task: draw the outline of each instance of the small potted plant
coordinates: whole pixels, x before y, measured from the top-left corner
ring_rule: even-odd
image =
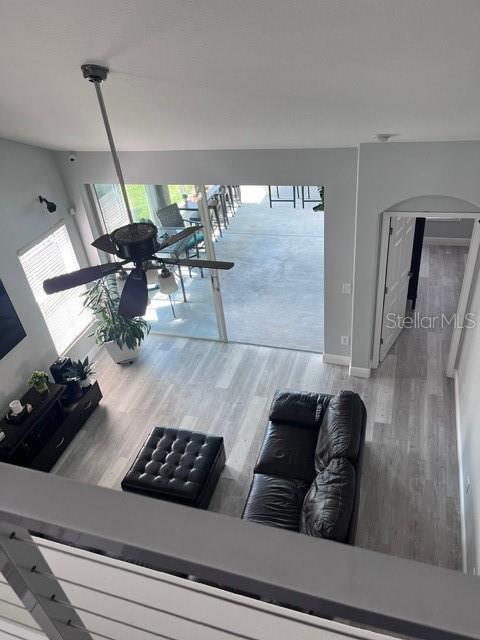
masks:
[[[95,337],[97,344],[104,345],[112,359],[119,364],[127,364],[133,362],[136,358],[141,344],[150,331],[150,324],[140,317],[126,318],[118,313],[120,298],[117,287],[115,276],[111,276],[96,281],[84,295],[84,306],[89,309],[96,315],[97,323],[94,331],[91,335]]]
[[[70,367],[69,372],[69,377],[78,379],[81,388],[88,387],[92,385],[92,381],[91,377],[95,372],[93,368],[95,363],[90,363],[88,356],[82,361],[80,358],[78,361],[73,361]]]
[[[43,371],[36,370],[32,374],[29,381],[29,386],[33,387],[39,394],[44,394],[48,392],[48,386],[49,378],[47,374]]]

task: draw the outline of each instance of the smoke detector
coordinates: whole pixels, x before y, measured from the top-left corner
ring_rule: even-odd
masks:
[[[391,138],[395,136],[397,134],[389,133],[378,133],[374,135],[374,139],[378,142],[388,142]]]

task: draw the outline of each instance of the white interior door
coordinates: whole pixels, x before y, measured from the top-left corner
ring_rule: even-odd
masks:
[[[415,222],[415,217],[391,216],[384,296],[381,339],[380,344],[380,362],[384,359],[401,332],[403,327],[403,320],[405,316],[414,236]]]

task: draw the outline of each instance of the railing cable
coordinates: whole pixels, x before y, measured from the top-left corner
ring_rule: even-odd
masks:
[[[255,637],[249,636],[193,618],[144,603],[114,593],[110,593],[100,589],[38,570],[34,567],[29,570],[20,566],[21,571],[30,571],[39,576],[91,591],[100,595],[115,599],[159,613],[180,619],[184,621],[206,627],[216,631],[225,632],[243,640],[257,640]],[[92,610],[86,609],[78,605],[57,599],[49,599],[44,596],[39,596],[40,599],[49,600],[66,607],[115,622],[121,625],[131,626],[136,629],[170,640],[169,636],[161,636],[147,629],[143,629],[117,619],[113,619]],[[257,611],[263,611],[257,607],[245,603],[235,602],[226,598],[205,592],[198,592],[201,596],[206,595],[225,602]],[[322,625],[322,618],[310,613],[315,618],[316,623],[304,620],[299,623],[305,626],[319,630],[332,631],[330,627]],[[350,626],[348,632],[335,628],[335,634],[354,640],[364,640],[363,636],[357,636],[355,626]],[[283,605],[277,605],[276,618],[292,621],[292,617],[277,610]],[[159,580],[167,585],[176,587],[177,585],[167,581]],[[143,578],[149,579],[149,576],[135,572]],[[186,586],[180,587],[190,591],[197,591]],[[67,554],[82,560],[83,558],[74,554]],[[112,569],[112,565],[100,563],[106,566]],[[51,547],[44,547],[50,549]]]

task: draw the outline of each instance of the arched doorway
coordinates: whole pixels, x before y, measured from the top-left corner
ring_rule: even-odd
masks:
[[[405,328],[444,330],[443,340],[449,340],[448,356],[440,363],[447,375],[453,376],[458,348],[460,341],[469,293],[477,257],[480,235],[477,225],[473,226],[475,220],[480,220],[480,207],[462,199],[439,195],[426,195],[405,200],[390,207],[383,214],[381,237],[374,336],[372,359],[372,367],[376,368],[389,352]],[[415,263],[420,271],[420,254],[425,263],[425,254],[430,254],[437,260],[438,272],[443,274],[441,284],[455,289],[443,303],[431,304],[425,299],[422,309],[413,313],[408,301],[410,278],[420,276],[415,271]],[[456,266],[450,274],[448,262],[454,252],[458,253]],[[426,250],[423,240],[425,227],[427,232],[428,245],[433,245],[430,251]],[[435,280],[425,277],[422,282],[424,287]],[[432,248],[438,245],[451,248],[445,249]],[[462,250],[452,248],[464,246]],[[446,350],[442,344],[442,353]]]

